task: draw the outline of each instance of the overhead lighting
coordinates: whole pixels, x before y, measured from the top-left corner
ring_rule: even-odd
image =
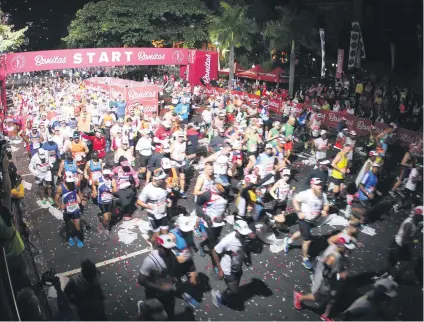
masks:
[[[333,63],[332,66],[333,67],[336,65]]]
[[[316,59],[314,58],[312,58],[312,61],[316,61]]]
[[[252,68],[255,68],[255,65],[252,65]]]

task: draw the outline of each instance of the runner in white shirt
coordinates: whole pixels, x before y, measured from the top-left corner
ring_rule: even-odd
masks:
[[[174,132],[174,138],[170,146],[170,154],[172,165],[172,167],[176,170],[179,175],[180,187],[180,194],[182,198],[186,199],[187,197],[185,190],[185,181],[186,159],[186,140],[184,132],[180,131]]]
[[[47,151],[40,147],[37,152],[31,158],[30,163],[28,167],[30,171],[35,177],[35,184],[39,185],[38,191],[39,197],[44,206],[47,204],[47,201],[53,204],[52,193],[52,175],[50,163],[49,163]],[[47,200],[45,197],[45,193],[47,191]]]
[[[140,162],[140,168],[139,172],[142,176],[146,173],[147,169],[147,165],[151,156],[153,153],[154,147],[152,144],[152,139],[150,135],[150,131],[146,129],[141,131],[140,130],[141,136],[141,138],[139,139],[135,148],[135,150],[139,152],[140,156],[139,158]]]
[[[166,174],[162,169],[156,169],[153,174],[153,181],[144,187],[138,198],[137,203],[140,207],[146,208],[151,228],[153,233],[151,237],[150,241],[153,245],[160,234],[168,234],[169,224],[167,216],[167,208],[171,206],[165,184]]]
[[[324,217],[328,215],[329,205],[326,194],[323,191],[323,184],[319,178],[312,178],[310,182],[312,188],[304,191],[303,191],[296,195],[293,201],[293,205],[298,215],[299,221],[298,220],[299,231],[295,232],[290,238],[286,237],[284,240],[284,249],[285,253],[288,253],[290,247],[294,241],[300,238],[303,238],[302,248],[303,266],[309,270],[313,268],[312,264],[309,260],[308,250],[312,239],[311,231],[315,226],[317,219],[322,216]]]
[[[325,130],[321,130],[320,135],[320,137],[315,139],[314,141],[315,149],[316,152],[315,153],[316,160],[320,160],[328,158],[327,157],[328,144],[327,131]]]

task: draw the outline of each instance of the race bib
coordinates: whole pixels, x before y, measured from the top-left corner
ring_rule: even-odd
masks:
[[[113,197],[111,193],[107,192],[103,192],[100,197],[102,201],[111,201]]]
[[[66,208],[67,212],[71,213],[75,212],[79,210],[79,206],[77,202],[75,201],[76,202],[72,202],[67,205],[66,204]]]
[[[112,122],[110,121],[106,121],[105,124],[108,128],[109,127],[112,125]]]
[[[92,172],[92,179],[96,181],[98,181],[101,176],[101,172],[99,171],[96,171]]]
[[[40,148],[40,143],[38,142],[33,142],[32,145],[34,149],[36,149]]]

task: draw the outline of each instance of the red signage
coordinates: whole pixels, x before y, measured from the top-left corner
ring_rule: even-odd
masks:
[[[203,83],[205,85],[210,84],[212,80],[218,80],[218,52],[207,51],[191,50],[189,56],[189,63],[184,71],[181,71],[182,68],[180,68],[180,75],[182,72],[186,72],[188,81],[192,85],[198,85]]]
[[[80,49],[58,50],[30,52],[26,52],[6,55],[6,74],[56,69],[82,68],[102,66],[146,65],[186,65],[188,62],[188,49],[170,48],[96,48],[94,49]]]

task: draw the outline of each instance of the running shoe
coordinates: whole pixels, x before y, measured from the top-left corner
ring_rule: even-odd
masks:
[[[54,205],[54,201],[50,196],[48,199],[48,202],[52,205]]]
[[[393,204],[393,208],[394,212],[397,212],[395,213],[399,212],[399,207],[396,203],[394,206]]]
[[[189,197],[187,195],[186,192],[180,192],[180,194],[181,198],[186,199]]]
[[[283,249],[286,254],[289,252],[290,245],[289,242],[289,237],[285,237],[287,238],[284,238],[283,243]]]
[[[72,247],[73,246],[75,246],[75,239],[72,237],[71,236],[68,240],[68,244]]]
[[[145,305],[143,301],[141,300],[140,299],[137,303],[137,311],[139,316],[141,315],[145,308]]]
[[[304,259],[302,263],[305,268],[309,270],[313,269],[313,266],[309,259]]]
[[[47,204],[47,199],[45,198],[42,199],[42,204],[45,205]]]
[[[219,275],[219,271],[218,267],[215,266],[213,269],[214,273],[214,274],[218,279]]]
[[[200,247],[199,250],[199,256],[204,257],[206,256],[206,252],[205,252],[204,248]]]
[[[82,242],[79,238],[76,238],[77,243],[77,247],[79,248],[83,248],[84,246],[83,240]]]
[[[219,290],[213,290],[211,291],[212,297],[212,301],[215,307],[217,307],[219,309],[223,308],[222,307],[222,298]]]
[[[192,297],[187,293],[183,293],[182,296],[183,299],[193,308],[197,308],[199,307],[199,303]]]
[[[328,322],[335,321],[324,314],[323,313],[320,317],[322,321],[326,321]]]
[[[302,303],[300,302],[300,298],[302,294],[298,292],[294,292],[293,294],[294,294],[293,304],[294,306],[297,310],[301,310],[302,308]]]
[[[199,238],[203,236],[201,230],[200,232],[200,228],[198,227],[196,227],[194,231],[194,235]]]

